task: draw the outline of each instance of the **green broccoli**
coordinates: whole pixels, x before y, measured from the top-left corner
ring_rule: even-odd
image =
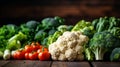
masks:
[[[45,18],[41,21],[42,25],[45,30],[48,29],[46,30],[53,28],[51,27],[55,27],[55,28],[62,24],[64,24],[64,19],[56,16],[57,17],[51,18]]]
[[[39,41],[41,43],[44,39],[45,37],[46,39],[47,34],[48,33],[44,32],[44,30],[41,30],[39,31],[35,34],[34,39],[35,41]]]
[[[85,35],[86,35],[90,38],[92,38],[94,34],[96,31],[95,31],[93,26],[88,26],[90,27],[85,27],[80,31]]]
[[[58,30],[54,29],[50,29],[52,30],[49,30],[48,35],[52,35]]]
[[[112,29],[108,30],[110,32],[115,36],[119,38],[120,38],[120,27],[113,27]]]
[[[61,25],[57,28],[59,32],[60,31],[63,32],[68,31],[72,31],[70,30],[74,27],[71,25]]]
[[[120,28],[119,30],[120,23],[120,19],[119,18],[111,17],[101,17],[98,19],[96,19],[92,21],[92,25],[93,25],[96,31],[97,32],[101,32],[106,30],[110,32],[115,35],[115,36],[120,38],[120,33],[119,32]]]
[[[99,32],[95,33],[93,37],[90,41],[89,46],[92,52],[94,53],[96,61],[97,60],[103,60],[104,58],[104,54],[107,52],[109,52],[113,50],[114,48],[119,47],[120,47],[119,43],[120,43],[118,38],[117,38],[107,31],[102,31],[104,32]]]
[[[26,22],[26,27],[27,27],[31,29],[36,29],[36,28],[39,23],[40,22],[33,20],[29,20],[31,21]]]
[[[113,49],[113,50],[110,56],[110,60],[112,61],[116,61],[120,60],[120,48],[117,48]]]

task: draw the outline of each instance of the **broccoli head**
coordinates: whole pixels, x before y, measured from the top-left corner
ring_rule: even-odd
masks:
[[[36,28],[39,23],[40,22],[33,20],[31,20],[27,22],[26,25],[28,28],[32,29],[36,29]]]
[[[58,25],[58,29],[57,27],[58,31],[64,32],[67,31],[72,31],[70,30],[74,27],[71,25],[60,25],[59,27]]]
[[[111,51],[116,47],[119,47],[120,46],[119,43],[119,39],[114,36],[112,35],[114,34],[112,34],[107,31],[105,31],[101,32],[95,33],[93,37],[90,41],[89,46],[92,52],[94,53],[96,61],[97,60],[103,60],[104,56],[105,53]]]
[[[113,49],[113,50],[110,56],[110,60],[112,61],[116,61],[120,60],[120,48],[117,48]]]
[[[45,18],[41,21],[43,28],[47,29],[51,29],[51,27],[57,27],[62,24],[64,23],[64,19],[56,16],[57,17],[51,18],[52,17]]]
[[[34,39],[35,41],[39,41],[40,42],[44,40],[44,39],[47,35],[46,31],[45,33],[44,30],[41,30],[39,31],[35,34]]]

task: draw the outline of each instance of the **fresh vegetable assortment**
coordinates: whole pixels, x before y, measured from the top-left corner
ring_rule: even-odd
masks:
[[[64,19],[60,17],[56,16],[54,17],[48,17],[43,19],[39,22],[34,20],[31,20],[25,23],[21,23],[20,25],[10,24],[4,25],[0,27],[0,59],[9,60],[9,59],[18,60],[25,60],[23,59],[30,60],[39,60],[43,61],[52,60],[69,61],[73,61],[75,60],[79,61],[82,60],[93,61],[100,60],[119,61],[120,59],[120,18],[112,17],[101,17],[90,22],[91,21],[82,20],[78,21],[75,25],[65,25],[65,19]]]

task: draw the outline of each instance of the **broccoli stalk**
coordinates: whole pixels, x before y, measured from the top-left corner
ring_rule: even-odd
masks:
[[[96,60],[103,60],[104,55],[107,51],[107,49],[100,47],[96,47],[93,51],[93,52],[95,55]]]

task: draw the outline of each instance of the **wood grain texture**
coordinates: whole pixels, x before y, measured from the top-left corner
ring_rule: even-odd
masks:
[[[1,67],[50,67],[51,61],[41,61],[43,62],[39,61],[35,60],[36,61],[32,60],[34,61],[28,60],[12,60],[7,64],[6,64]],[[1,62],[1,61],[0,60],[0,62]]]
[[[0,67],[1,67],[9,63],[11,61],[7,60],[0,60]]]
[[[90,67],[89,63],[87,62],[65,62],[59,61],[55,61],[53,62],[51,67]]]
[[[120,67],[120,62],[92,62],[93,67]]]

